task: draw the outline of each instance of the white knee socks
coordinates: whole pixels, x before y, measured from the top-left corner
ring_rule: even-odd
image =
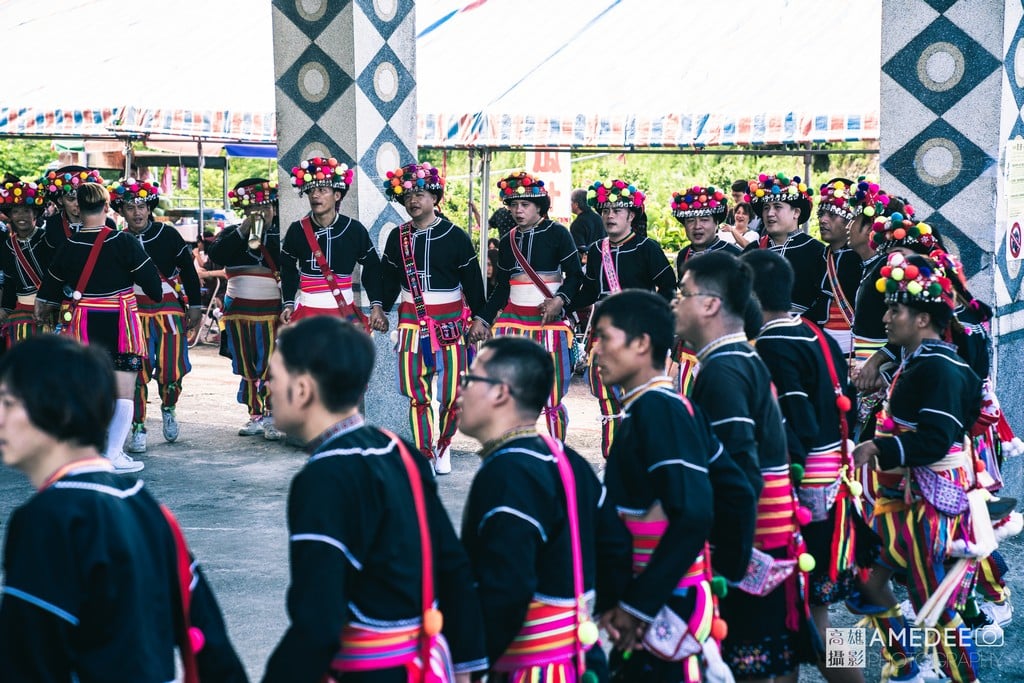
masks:
[[[113,417],[108,428],[108,440],[105,455],[106,459],[112,459],[122,451],[124,442],[130,432],[134,413],[134,404],[132,400],[118,398],[115,403],[115,408]]]

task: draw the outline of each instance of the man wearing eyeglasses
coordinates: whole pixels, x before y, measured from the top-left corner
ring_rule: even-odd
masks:
[[[630,556],[627,532],[605,499],[604,490],[589,464],[574,451],[537,432],[536,423],[545,404],[554,374],[549,354],[540,344],[522,337],[504,336],[485,342],[468,372],[461,376],[462,391],[458,400],[461,431],[482,442],[481,462],[466,503],[461,538],[471,560],[486,624],[487,652],[494,680],[579,680],[579,651],[588,648],[585,665],[602,680],[607,680],[607,666],[601,647],[593,647],[597,631],[589,617],[594,613],[593,590],[597,588],[597,611],[611,608],[617,599],[610,588],[629,576]],[[567,458],[573,484],[567,486],[558,459]],[[575,550],[570,525],[578,527],[579,548]],[[575,493],[576,507],[568,507],[569,490]],[[566,644],[565,632],[575,636]],[[593,639],[583,636],[588,629]]]
[[[694,402],[704,410],[728,454],[745,473],[758,499],[757,519],[753,533],[754,558],[765,573],[777,559],[796,559],[789,550],[797,547],[798,533],[782,416],[772,391],[770,372],[750,344],[744,329],[745,316],[758,305],[751,294],[752,274],[748,266],[731,254],[713,253],[684,263],[678,294],[674,304],[677,334],[694,347],[700,364],[691,394]],[[722,602],[722,615],[729,624],[729,633],[724,642],[723,657],[733,671],[744,672],[746,678],[762,680],[798,674],[799,661],[809,659],[799,637],[802,608],[797,602],[795,584],[789,587],[784,582],[759,597],[739,589],[730,590]],[[713,536],[714,554],[735,553],[735,535]],[[747,655],[754,650],[762,654],[752,666]]]

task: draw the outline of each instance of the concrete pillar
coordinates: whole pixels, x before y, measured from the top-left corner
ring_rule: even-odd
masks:
[[[318,155],[332,156],[356,169],[353,185],[342,204],[341,212],[362,221],[380,250],[390,230],[404,219],[382,193],[382,181],[387,171],[416,158],[415,21],[413,0],[272,0],[279,161],[280,203],[283,227],[307,213],[309,205],[290,188],[289,171],[302,160]],[[379,358],[366,403],[367,416],[375,423],[409,436],[408,401],[397,394],[397,362],[388,336],[374,333]],[[398,322],[393,314],[391,320],[393,330]]]
[[[995,337],[994,373],[997,390],[1012,425],[1024,432],[1024,365],[1019,360],[1024,350],[1024,308],[1021,261],[1007,252],[1007,230],[1016,217],[1024,217],[1024,154],[1014,151],[1013,139],[1024,135],[1024,13],[1021,0],[883,0],[881,54],[881,187],[911,200],[918,218],[938,228],[948,248],[962,258],[973,295],[994,305],[997,314],[992,326]],[[1015,460],[1007,463],[1006,477],[1010,495],[1021,495],[1020,467]]]

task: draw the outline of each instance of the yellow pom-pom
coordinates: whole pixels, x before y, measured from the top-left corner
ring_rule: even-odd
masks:
[[[597,642],[599,636],[598,627],[591,621],[588,620],[581,623],[577,630],[577,637],[580,643],[585,646],[591,646]]]
[[[440,611],[434,608],[430,608],[425,611],[423,617],[423,629],[426,635],[432,637],[441,633],[443,626],[443,617]]]
[[[863,493],[863,487],[861,483],[857,481],[850,481],[847,485],[848,489],[850,493],[853,497],[860,497]]]
[[[907,284],[907,290],[912,296],[916,296],[920,294],[923,290],[922,285],[916,281],[912,281]]]
[[[900,267],[894,267],[891,272],[890,277],[897,282],[902,280],[904,276],[904,270]]]
[[[886,291],[886,283],[885,278],[880,278],[876,280],[875,287],[878,292],[884,294]]]
[[[803,553],[799,556],[798,563],[799,569],[803,572],[808,573],[814,570],[816,563],[815,558],[808,553]]]

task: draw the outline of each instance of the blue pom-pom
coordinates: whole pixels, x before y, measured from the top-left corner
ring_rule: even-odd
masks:
[[[895,212],[891,215],[890,219],[892,223],[901,223],[904,219],[903,215],[899,212]]]

